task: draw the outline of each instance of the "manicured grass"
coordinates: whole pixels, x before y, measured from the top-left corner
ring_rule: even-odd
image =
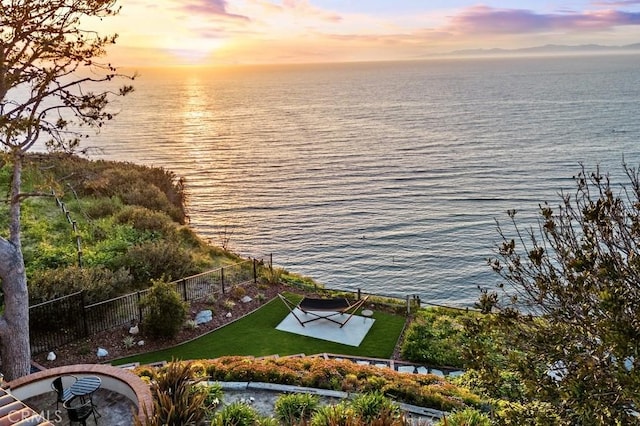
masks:
[[[283,303],[277,298],[266,304],[255,312],[235,322],[192,341],[164,350],[128,357],[113,361],[114,365],[135,362],[145,364],[164,360],[169,361],[174,358],[182,360],[214,358],[227,355],[240,355],[265,356],[277,354],[282,356],[302,353],[306,354],[329,353],[378,358],[390,358],[405,323],[405,317],[374,311],[375,322],[359,347],[345,345],[280,331],[274,328],[290,313]]]

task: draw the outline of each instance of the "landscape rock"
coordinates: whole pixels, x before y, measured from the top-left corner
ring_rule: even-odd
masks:
[[[213,312],[210,310],[204,310],[199,312],[196,315],[195,320],[195,324],[198,325],[210,322],[213,318]]]
[[[139,329],[138,325],[137,325],[130,327],[129,332],[130,334],[135,335],[139,333]]]
[[[231,312],[229,312],[225,315],[226,317],[227,318],[231,318],[232,316]]]
[[[145,345],[145,341],[143,340],[141,340],[137,342],[138,347],[139,346],[143,346]]]
[[[47,358],[45,358],[49,361],[55,361],[57,357],[55,353],[52,351],[47,354]]]
[[[100,357],[106,357],[108,355],[108,351],[106,349],[102,348],[98,348],[97,352],[97,356]]]
[[[245,303],[249,303],[253,300],[250,296],[246,295],[241,299],[241,302]]]

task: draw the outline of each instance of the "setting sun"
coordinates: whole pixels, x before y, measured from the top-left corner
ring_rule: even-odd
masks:
[[[203,65],[220,49],[225,45],[224,41],[217,39],[195,38],[183,37],[185,38],[169,38],[164,43],[166,52],[174,56],[177,61],[186,65]]]

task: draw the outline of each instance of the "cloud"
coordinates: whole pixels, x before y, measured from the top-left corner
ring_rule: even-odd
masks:
[[[283,0],[283,9],[287,11],[292,11],[293,13],[315,18],[323,21],[332,22],[340,22],[343,18],[336,13],[324,10],[311,5],[308,0]]]
[[[640,0],[619,0],[617,1],[596,1],[592,3],[596,6],[605,7],[614,7],[629,6],[640,5]]]
[[[283,8],[279,5],[273,3],[269,1],[259,0],[251,0],[248,2],[262,9],[262,12],[271,14],[274,13],[281,13]]]
[[[459,33],[479,33],[483,34],[510,33],[531,33],[551,31],[607,30],[617,26],[634,25],[640,25],[640,13],[625,12],[612,10],[588,11],[580,13],[575,12],[543,14],[536,13],[528,10],[516,9],[498,9],[485,6],[476,6],[467,9],[452,18],[450,22],[450,29]]]
[[[244,20],[249,21],[250,19],[246,16],[229,13],[227,9],[228,4],[226,0],[187,0],[180,3],[180,9],[189,13],[206,15],[214,17],[219,17]]]

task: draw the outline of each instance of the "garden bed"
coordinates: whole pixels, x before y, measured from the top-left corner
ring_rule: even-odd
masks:
[[[191,340],[225,325],[237,319],[258,308],[264,303],[274,298],[280,292],[290,290],[286,285],[269,285],[249,283],[242,286],[246,289],[246,294],[252,298],[251,302],[245,303],[234,300],[235,306],[230,310],[224,306],[229,297],[221,297],[214,301],[197,301],[189,303],[189,318],[194,319],[196,314],[202,310],[209,309],[213,311],[213,318],[210,322],[199,325],[195,328],[183,327],[176,337],[172,339],[164,339],[152,338],[146,335],[142,326],[139,334],[133,336],[136,343],[133,347],[126,347],[124,341],[129,335],[129,326],[105,331],[84,339],[56,348],[51,349],[56,355],[55,361],[47,361],[48,352],[41,353],[33,357],[34,361],[46,368],[68,365],[87,363],[105,363],[115,359],[166,348]],[[106,349],[108,353],[107,357],[97,357],[98,348]],[[138,346],[138,341],[144,341],[144,345]],[[226,315],[230,312],[231,316]]]

